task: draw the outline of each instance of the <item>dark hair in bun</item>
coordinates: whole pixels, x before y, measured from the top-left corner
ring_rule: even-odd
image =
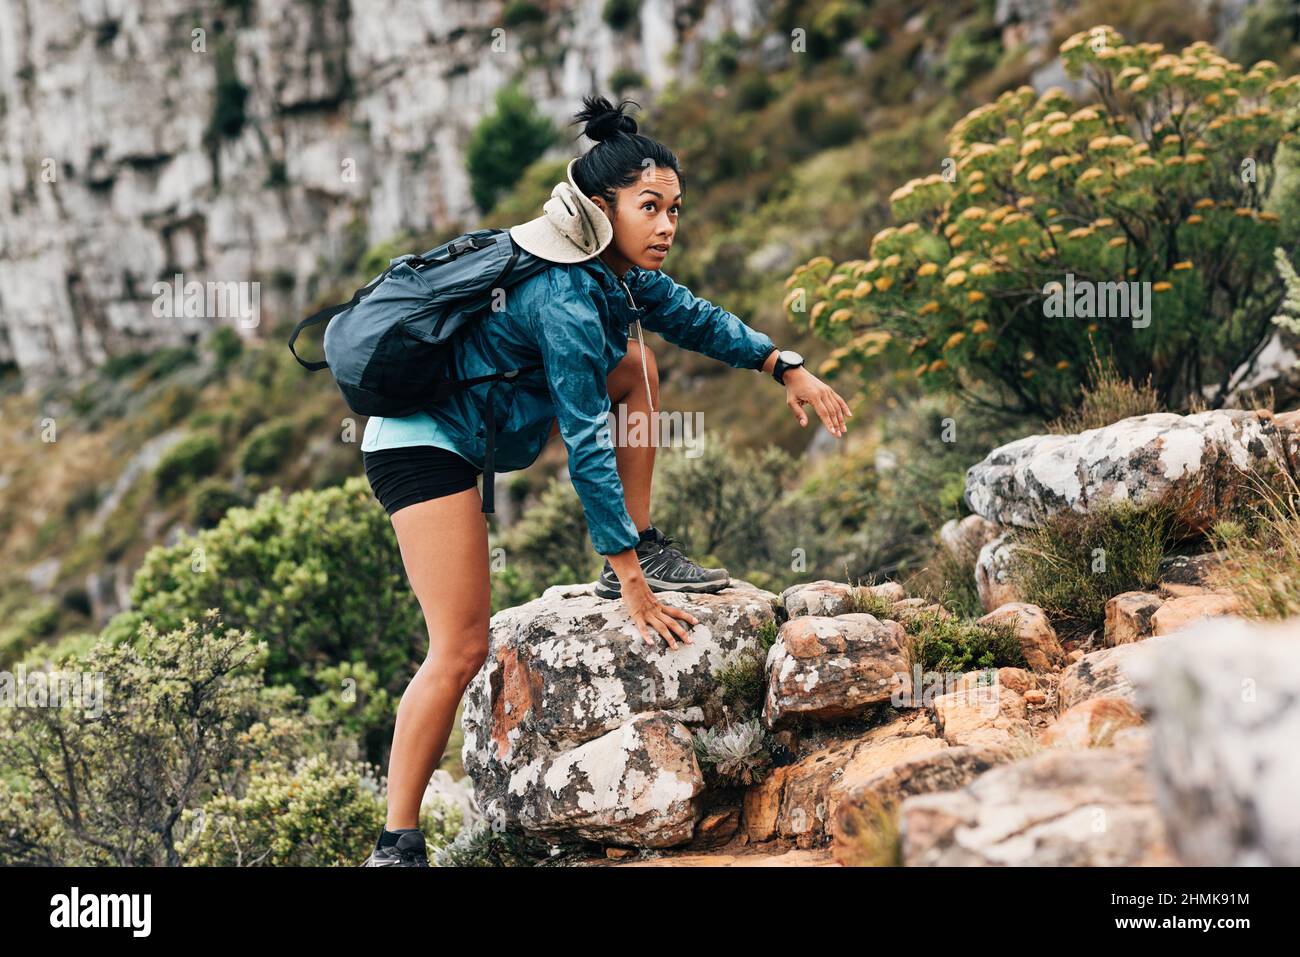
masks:
[[[683,191],[685,186],[677,157],[660,142],[638,133],[637,120],[623,112],[624,105],[635,101],[623,100],[616,106],[602,95],[583,96],[583,107],[575,116],[575,122],[585,122],[584,134],[597,144],[574,164],[574,181],[585,195],[602,197],[613,209],[617,190],[633,184],[650,164],[674,170]]]

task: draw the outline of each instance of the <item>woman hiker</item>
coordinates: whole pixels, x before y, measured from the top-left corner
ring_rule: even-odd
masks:
[[[697,566],[651,523],[649,509],[656,446],[612,444],[607,419],[612,403],[623,403],[628,421],[656,413],[658,380],[654,356],[641,340],[628,342],[628,325],[637,320],[669,341],[737,367],[772,374],[786,389],[786,404],[805,427],[810,404],[831,433],[840,438],[851,413],[841,396],[806,370],[798,353],[777,350],[772,340],[725,310],[695,295],[660,271],[677,233],[683,184],[677,158],[663,144],[637,133],[637,122],[603,97],[588,96],[578,117],[595,146],[568,165],[568,183],[557,184],[543,216],[509,230],[518,246],[555,264],[509,288],[506,306],[469,327],[452,360],[460,377],[540,363],[543,369],[523,374],[498,393],[496,467],[503,471],[527,468],[558,431],[567,449],[569,474],[582,504],[594,548],[607,557],[595,593],[621,600],[644,640],[653,645],[652,630],[675,650],[698,618],[655,597],[655,591],[715,592],[729,584],[728,571]],[[374,493],[391,517],[407,575],[425,616],[430,644],[427,656],[400,699],[389,764],[387,822],[365,866],[428,866],[417,814],[430,776],[442,757],[460,699],[488,653],[490,606],[488,535],[476,481],[483,470],[484,390],[466,389],[432,411],[399,418],[369,418],[362,445],[365,470]]]

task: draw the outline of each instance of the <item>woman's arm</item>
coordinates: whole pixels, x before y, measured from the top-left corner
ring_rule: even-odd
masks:
[[[642,322],[644,328],[657,332],[670,342],[717,359],[737,368],[758,369],[767,374],[772,374],[779,351],[770,337],[749,327],[735,315],[695,295],[660,271],[645,271],[634,293],[637,304],[643,307]],[[853,415],[842,397],[805,368],[799,367],[785,372],[786,403],[803,427],[808,419],[801,406],[811,405],[831,433],[841,438],[845,430],[845,419]]]
[[[644,309],[641,314],[643,327],[660,334],[669,342],[714,358],[736,368],[759,370],[769,358],[774,365],[775,342],[768,336],[750,327],[732,313],[694,294],[662,272],[646,270],[633,292],[636,303]]]

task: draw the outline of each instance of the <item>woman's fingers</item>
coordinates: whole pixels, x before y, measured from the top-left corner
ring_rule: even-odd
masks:
[[[661,607],[669,614],[684,621],[688,621],[691,626],[699,623],[698,618],[684,609],[680,609],[675,606],[665,604]]]

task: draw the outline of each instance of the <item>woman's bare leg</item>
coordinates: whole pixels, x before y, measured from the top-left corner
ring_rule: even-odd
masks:
[[[423,610],[430,641],[429,652],[403,694],[398,710],[388,772],[387,830],[417,827],[419,808],[430,777],[443,756],[460,699],[487,656],[490,609],[490,593],[487,528],[477,487],[409,506],[391,515],[409,581]]]

